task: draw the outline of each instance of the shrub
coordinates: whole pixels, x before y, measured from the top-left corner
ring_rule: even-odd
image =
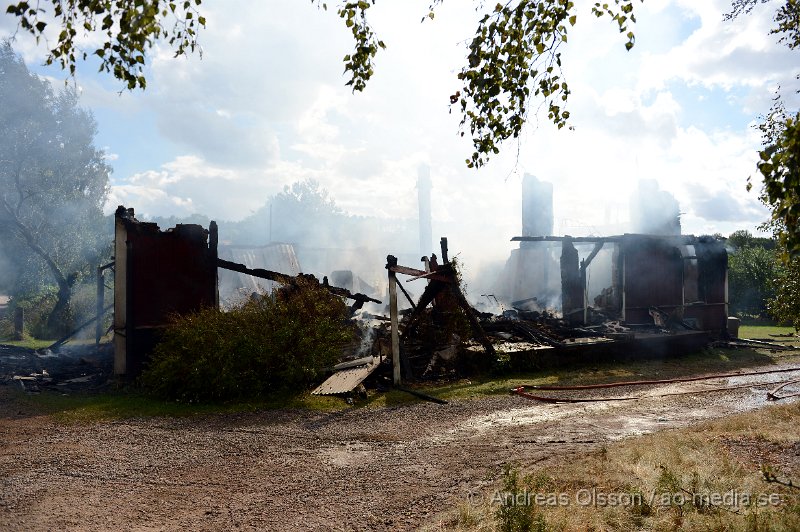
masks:
[[[796,331],[800,331],[800,259],[792,259],[780,276],[776,281],[776,285],[778,286],[776,295],[768,303],[769,313],[782,324],[793,326]]]
[[[541,483],[546,482],[544,478],[537,479],[537,486],[531,491],[529,484],[529,478],[521,479],[518,471],[510,464],[505,464],[503,469],[501,499],[500,503],[495,512],[498,528],[502,532],[521,532],[526,531],[543,532],[549,529],[544,516],[536,511],[535,505],[531,504],[530,495],[535,493]]]
[[[9,301],[5,316],[0,321],[0,338],[12,338],[14,333],[14,315],[16,308],[22,308],[24,312],[24,324],[25,336],[41,339],[57,339],[66,332],[73,332],[78,325],[82,324],[96,315],[96,285],[93,281],[74,285],[68,308],[63,316],[64,320],[60,325],[59,330],[51,330],[48,326],[48,319],[57,301],[57,295],[56,288],[52,286],[43,288],[36,292],[15,294]],[[93,326],[87,326],[79,332],[78,337],[92,337],[95,330]],[[103,320],[104,327],[108,327],[111,322],[111,313],[105,313]],[[109,289],[106,289],[106,303],[110,302],[113,295]]]
[[[47,319],[56,302],[56,294],[54,289],[48,289],[32,294],[24,294],[14,295],[9,301],[5,316],[0,324],[0,337],[11,339],[14,333],[14,315],[17,308],[22,308],[24,312],[24,325],[25,337],[46,338],[54,337],[47,329]]]
[[[173,317],[140,380],[144,388],[155,395],[185,401],[203,401],[267,397],[273,393],[308,385],[319,376],[322,369],[337,362],[343,346],[354,339],[354,327],[349,323],[347,309],[343,301],[318,285],[314,280],[299,279],[296,285],[281,289],[270,295],[251,298],[226,312],[213,308],[207,308],[188,315]]]

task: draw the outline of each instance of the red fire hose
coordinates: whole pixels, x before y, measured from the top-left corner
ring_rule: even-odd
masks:
[[[625,386],[634,386],[691,382],[724,378],[759,375],[800,371],[800,367],[773,370],[720,374],[696,377],[654,380],[630,381],[585,385],[558,386],[554,385],[523,385],[511,390],[511,393],[530,399],[548,403],[573,403],[594,402],[625,401],[641,399],[646,396],[633,396],[602,398],[562,398],[542,396],[526,392],[526,388],[551,391],[601,389]],[[665,393],[649,397],[657,397],[705,393],[781,383],[782,384],[767,394],[768,400],[776,400],[800,395],[800,392],[779,397],[774,394],[785,386],[793,383],[800,382],[800,378],[786,382],[752,383],[743,385],[714,388],[693,391]]]
[[[560,390],[576,390],[599,389],[626,386],[664,384],[687,382],[744,376],[748,376],[797,371],[800,371],[800,367],[773,370],[720,374],[695,377],[655,380],[626,381],[610,383],[606,383],[586,385],[569,385],[565,386],[551,385],[523,385],[520,387],[551,391]]]
[[[787,386],[791,384],[799,383],[800,379],[795,379],[781,384],[772,390],[767,394],[767,399],[771,401],[775,401],[788,398],[793,397],[800,395],[800,392],[784,395],[780,396],[776,395],[778,391]]]

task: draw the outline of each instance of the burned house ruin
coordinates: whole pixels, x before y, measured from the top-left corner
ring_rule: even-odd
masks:
[[[720,332],[727,327],[727,254],[723,244],[714,238],[677,235],[672,236],[626,234],[612,237],[536,237],[524,236],[514,237],[512,241],[561,244],[560,264],[562,294],[561,303],[562,316],[570,323],[583,325],[591,323],[591,312],[598,312],[610,319],[617,319],[629,324],[651,324],[654,320],[652,313],[654,308],[669,315],[671,319],[682,321],[699,330]],[[588,281],[593,263],[603,251],[611,266],[605,268],[608,279],[599,293],[591,291]],[[578,248],[591,249],[580,261]]]
[[[458,287],[457,276],[447,257],[447,239],[442,238],[441,266],[434,254],[422,257],[424,268],[401,266],[394,254],[387,258],[389,317],[370,316],[391,323],[385,339],[391,347],[393,381],[399,382],[399,355],[407,356],[408,377],[430,374],[435,358],[446,359],[445,352],[480,352],[481,360],[495,359],[495,339],[515,337],[514,353],[539,361],[548,356],[564,359],[614,344],[624,350],[644,335],[679,331],[684,337],[694,337],[693,347],[727,328],[727,256],[723,244],[713,238],[680,235],[679,211],[673,197],[645,183],[638,192],[652,195],[663,207],[650,222],[655,234],[624,234],[613,236],[554,236],[553,185],[526,174],[522,182],[522,235],[511,239],[520,245],[512,251],[493,296],[500,304],[499,313],[479,313],[470,306]],[[114,334],[116,374],[137,375],[171,314],[191,312],[205,306],[219,306],[219,292],[266,292],[276,283],[286,284],[303,275],[293,244],[274,243],[256,247],[217,246],[217,225],[212,221],[208,230],[190,223],[162,232],[156,224],[137,222],[132,209],[118,208],[116,216],[116,272]],[[381,303],[372,297],[374,286],[361,280],[354,270],[339,269],[344,253],[323,249],[307,251],[331,278],[323,277],[321,285],[336,294],[353,300],[352,314],[366,302]],[[430,247],[430,176],[426,168],[421,168],[418,182],[420,249]],[[395,278],[397,273],[411,276],[423,294],[418,301]],[[363,250],[353,250],[348,265],[365,263]],[[398,292],[402,293],[410,307],[399,309]],[[432,322],[421,334],[419,322]],[[364,364],[372,369],[374,354]]]
[[[156,344],[158,331],[165,326],[171,314],[191,312],[205,306],[218,306],[217,275],[217,224],[212,221],[208,230],[197,224],[184,224],[163,232],[157,224],[137,221],[134,210],[119,206],[115,214],[115,266],[113,339],[115,354],[114,370],[116,374],[136,375],[141,371],[143,360]]]
[[[659,312],[692,328],[712,332],[723,332],[727,323],[727,255],[723,244],[714,238],[681,235],[678,204],[672,195],[659,189],[656,181],[642,180],[632,196],[631,215],[634,226],[648,233],[634,233],[611,236],[553,236],[553,186],[526,173],[522,183],[522,235],[511,239],[520,245],[512,251],[495,292],[513,308],[524,311],[554,311],[574,326],[587,325],[599,319],[618,320],[630,324],[654,324],[653,313]]]
[[[353,293],[350,289],[329,284],[326,277],[321,282],[312,275],[302,275],[292,245],[274,244],[257,248],[223,247],[224,256],[245,262],[245,264],[219,257],[217,224],[212,220],[208,229],[196,224],[180,224],[163,232],[155,223],[141,222],[135,218],[134,210],[120,206],[115,213],[115,264],[113,341],[115,354],[114,371],[117,375],[135,376],[139,374],[172,315],[189,313],[205,307],[219,308],[219,286],[253,292],[265,292],[275,283],[294,285],[301,279],[305,282],[315,282],[334,294],[354,301],[350,308],[352,313],[368,302],[379,304],[378,300],[361,293]],[[282,268],[286,271],[275,271],[259,267],[263,265]],[[347,277],[347,272],[338,272],[337,281]],[[350,285],[355,284],[350,271]]]

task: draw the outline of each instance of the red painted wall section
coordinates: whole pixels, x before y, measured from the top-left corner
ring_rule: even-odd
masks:
[[[208,231],[198,225],[180,225],[162,233],[155,224],[140,224],[128,229],[130,261],[129,288],[130,308],[135,327],[163,325],[172,313],[187,313],[205,306],[216,306],[216,255],[211,253],[208,246]]]
[[[125,272],[114,281],[122,284],[115,288],[115,312],[120,314],[115,320],[115,371],[133,378],[140,373],[159,338],[159,333],[169,321],[171,315],[188,313],[204,307],[218,307],[217,258],[217,233],[215,221],[208,229],[192,224],[180,225],[162,232],[156,224],[141,222],[135,219],[133,209],[117,208],[116,253],[115,261],[124,267],[118,269]]]

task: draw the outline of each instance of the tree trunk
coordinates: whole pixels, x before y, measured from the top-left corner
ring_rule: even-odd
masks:
[[[57,337],[63,336],[69,332],[69,317],[68,313],[71,296],[71,285],[67,282],[58,282],[59,286],[56,303],[47,320],[47,328],[48,336]]]
[[[29,248],[45,262],[52,274],[58,286],[57,301],[47,320],[48,334],[57,337],[62,336],[68,332],[68,311],[72,288],[76,278],[65,276],[61,269],[50,255],[38,242],[33,232],[20,218],[17,211],[11,208],[6,199],[1,199],[0,204],[16,227],[18,234],[25,242]]]

